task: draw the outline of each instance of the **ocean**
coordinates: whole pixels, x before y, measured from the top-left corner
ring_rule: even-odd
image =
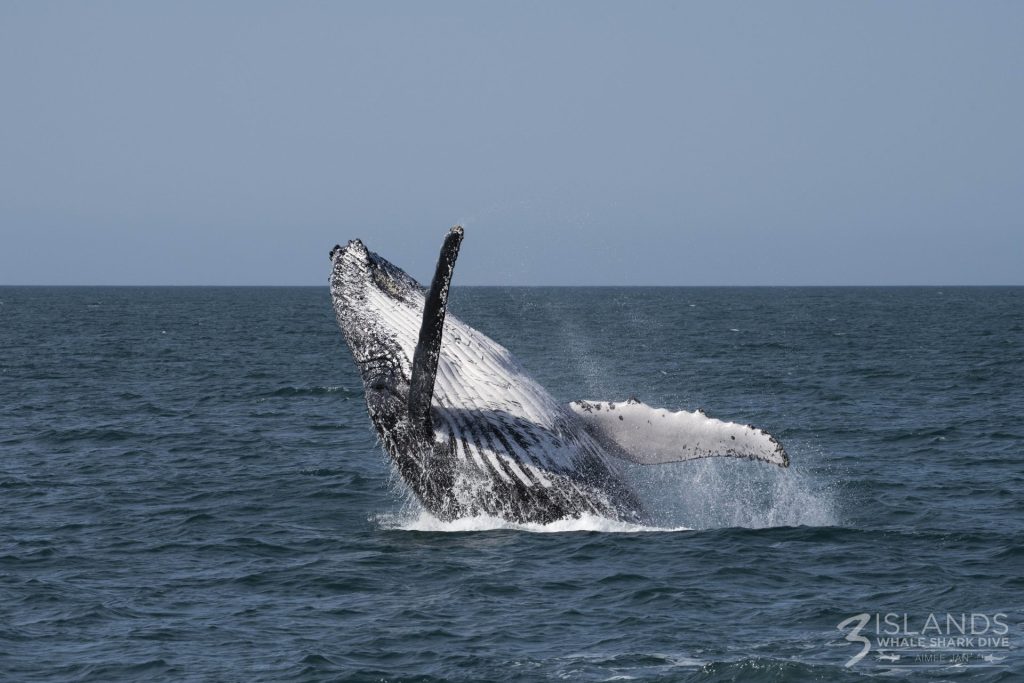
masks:
[[[407,499],[389,467],[366,413],[359,375],[336,327],[326,286],[314,288],[0,288],[0,681],[189,681],[484,680],[835,681],[870,679],[1021,681],[1024,673],[1024,288],[458,288],[453,289],[449,310],[510,349],[530,373],[559,400],[639,398],[654,407],[694,410],[764,428],[782,440],[792,460],[789,470],[733,458],[631,468],[626,473],[654,517],[649,528],[591,518],[540,526],[506,524],[492,518],[437,522]]]

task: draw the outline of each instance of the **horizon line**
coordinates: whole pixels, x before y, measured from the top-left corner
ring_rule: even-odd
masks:
[[[993,284],[988,284],[726,284],[633,284],[629,285],[615,284],[470,284],[452,285],[453,288],[507,288],[530,289],[554,288],[569,289],[623,289],[680,288],[734,288],[738,289],[773,288],[968,288],[1024,288],[1024,284]],[[329,289],[329,285],[265,284],[0,284],[0,288],[180,288],[222,288],[226,289],[257,288]]]

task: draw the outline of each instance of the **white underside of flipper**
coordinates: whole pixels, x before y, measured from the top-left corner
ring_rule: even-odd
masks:
[[[623,458],[642,464],[657,464],[720,456],[760,460],[783,467],[789,466],[789,459],[780,443],[768,433],[750,426],[714,419],[700,411],[688,412],[673,412],[663,409],[657,409],[635,400],[623,402],[576,401],[569,404],[569,408],[601,442],[617,446]]]

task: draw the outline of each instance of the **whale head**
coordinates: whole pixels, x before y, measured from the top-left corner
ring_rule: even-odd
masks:
[[[416,340],[401,323],[418,308],[422,308],[423,288],[402,270],[368,249],[358,238],[344,246],[336,245],[329,254],[333,265],[330,281],[334,309],[346,342],[358,366],[368,392],[383,392],[405,401],[411,374],[412,349],[408,348]],[[416,312],[411,319],[415,320],[422,313]]]
[[[409,302],[412,295],[423,295],[423,288],[402,270],[377,254],[369,251],[359,238],[348,242],[346,246],[337,245],[330,251],[330,257],[334,266],[331,276],[332,294],[358,298],[370,291],[377,291],[399,301]]]

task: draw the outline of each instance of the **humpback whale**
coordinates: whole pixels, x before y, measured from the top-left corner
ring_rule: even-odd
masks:
[[[717,456],[752,459],[787,468],[789,459],[781,444],[769,434],[751,426],[717,420],[702,413],[653,408],[633,398],[620,402],[583,400],[560,404],[524,370],[507,349],[445,311],[454,267],[464,233],[458,225],[446,234],[430,288],[424,288],[405,272],[355,240],[331,250],[330,290],[336,318],[363,380],[367,409],[380,441],[405,485],[429,512],[442,521],[487,514],[518,523],[543,523],[590,514],[642,524],[647,518],[640,500],[622,474],[625,461],[649,465]]]

